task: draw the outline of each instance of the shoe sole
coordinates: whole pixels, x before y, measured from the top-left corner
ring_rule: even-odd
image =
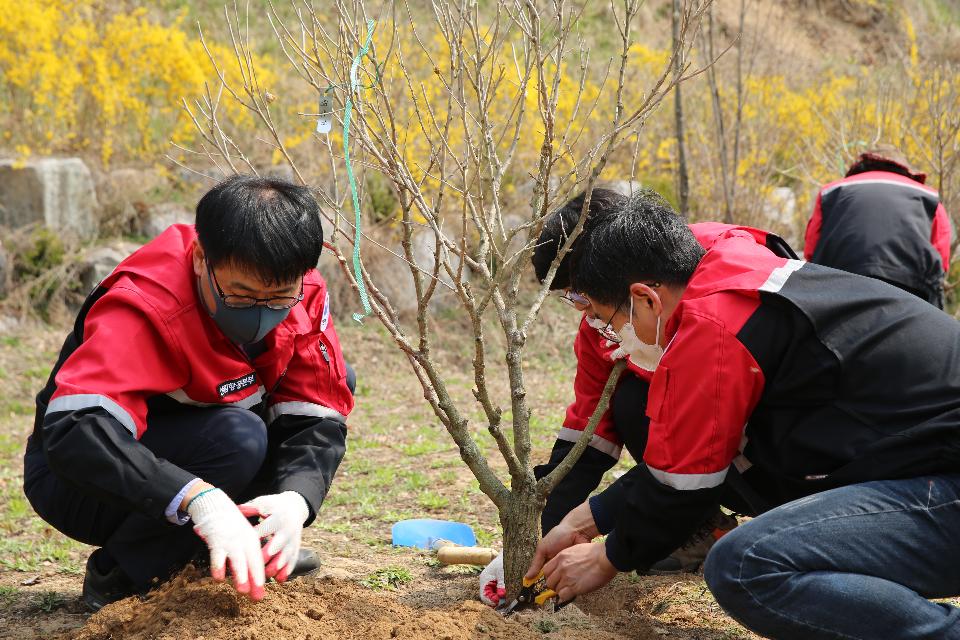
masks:
[[[323,568],[319,566],[315,568],[305,572],[289,576],[287,581],[305,577],[309,577],[316,574]]]
[[[99,603],[99,601],[95,600],[84,595],[82,598],[82,602],[87,610],[92,613],[97,613],[101,609],[109,603]]]
[[[677,575],[685,573],[693,574],[698,572],[702,565],[701,563],[692,568],[682,568],[674,570],[654,569],[650,568],[647,572],[648,575]]]

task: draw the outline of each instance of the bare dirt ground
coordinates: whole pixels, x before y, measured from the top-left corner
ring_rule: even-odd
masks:
[[[90,618],[79,599],[83,565],[91,547],[70,541],[37,518],[21,493],[22,452],[33,422],[33,395],[42,387],[65,334],[65,328],[31,327],[0,337],[0,382],[8,392],[0,401],[0,638],[23,640],[36,638],[291,639],[324,638],[491,638],[507,640],[530,638],[677,638],[707,640],[754,638],[722,613],[699,576],[659,577],[622,574],[606,588],[576,601],[556,614],[526,613],[505,620],[478,602],[476,569],[440,567],[430,553],[390,547],[390,525],[403,518],[430,517],[459,520],[473,525],[480,544],[500,547],[500,533],[495,510],[461,462],[456,448],[427,406],[405,362],[372,321],[363,327],[342,323],[339,328],[347,356],[359,371],[358,405],[351,419],[348,452],[317,522],[305,532],[305,543],[319,551],[324,565],[319,576],[269,588],[264,602],[254,605],[208,580],[180,578],[183,588],[162,590],[145,602],[127,599]],[[534,411],[535,459],[546,459],[569,396],[574,365],[570,347],[575,326],[562,312],[546,317],[532,343],[526,372]],[[440,352],[454,395],[466,403],[472,382],[467,345],[451,340]],[[478,424],[475,431],[482,448],[492,456],[496,447]],[[612,473],[622,473],[632,461],[624,459]],[[503,398],[504,382],[491,375]]]

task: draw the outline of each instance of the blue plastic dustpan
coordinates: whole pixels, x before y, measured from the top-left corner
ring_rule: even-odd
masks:
[[[472,529],[469,525],[457,522],[429,519],[413,519],[398,522],[392,526],[392,545],[397,546],[404,546],[430,549],[437,540],[446,540],[462,546],[476,546],[476,538]]]

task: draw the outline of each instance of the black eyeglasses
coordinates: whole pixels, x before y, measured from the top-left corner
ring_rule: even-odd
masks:
[[[612,314],[609,320],[603,328],[595,328],[602,337],[613,343],[618,344],[622,341],[620,337],[612,327],[612,320],[619,312],[626,300],[623,300],[616,308],[614,314]]]
[[[623,340],[620,337],[611,327],[613,319],[619,312],[622,307],[630,298],[629,297],[622,301],[616,308],[614,313],[604,327],[596,329],[601,336],[613,343],[618,344]],[[661,282],[653,282],[649,283],[643,283],[652,288],[657,288],[661,286]]]
[[[296,296],[282,296],[267,298],[258,298],[249,296],[230,294],[225,294],[218,282],[217,277],[211,266],[208,264],[208,271],[211,275],[218,294],[225,305],[230,308],[241,309],[253,307],[261,303],[268,308],[274,310],[282,310],[291,308],[303,300],[303,278],[301,277],[300,293]]]

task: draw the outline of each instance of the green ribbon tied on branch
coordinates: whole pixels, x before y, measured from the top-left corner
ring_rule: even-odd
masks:
[[[354,313],[352,318],[360,324],[372,311],[362,273],[360,255],[361,227],[361,213],[357,185],[350,158],[349,143],[349,133],[353,103],[353,96],[360,88],[357,77],[357,73],[363,57],[367,55],[372,42],[376,22],[370,18],[367,22],[367,36],[364,44],[353,60],[350,71],[350,85],[346,100],[343,122],[343,144],[346,170],[350,188],[355,216],[355,228],[353,254],[353,266],[361,303],[363,308],[363,313]]]

